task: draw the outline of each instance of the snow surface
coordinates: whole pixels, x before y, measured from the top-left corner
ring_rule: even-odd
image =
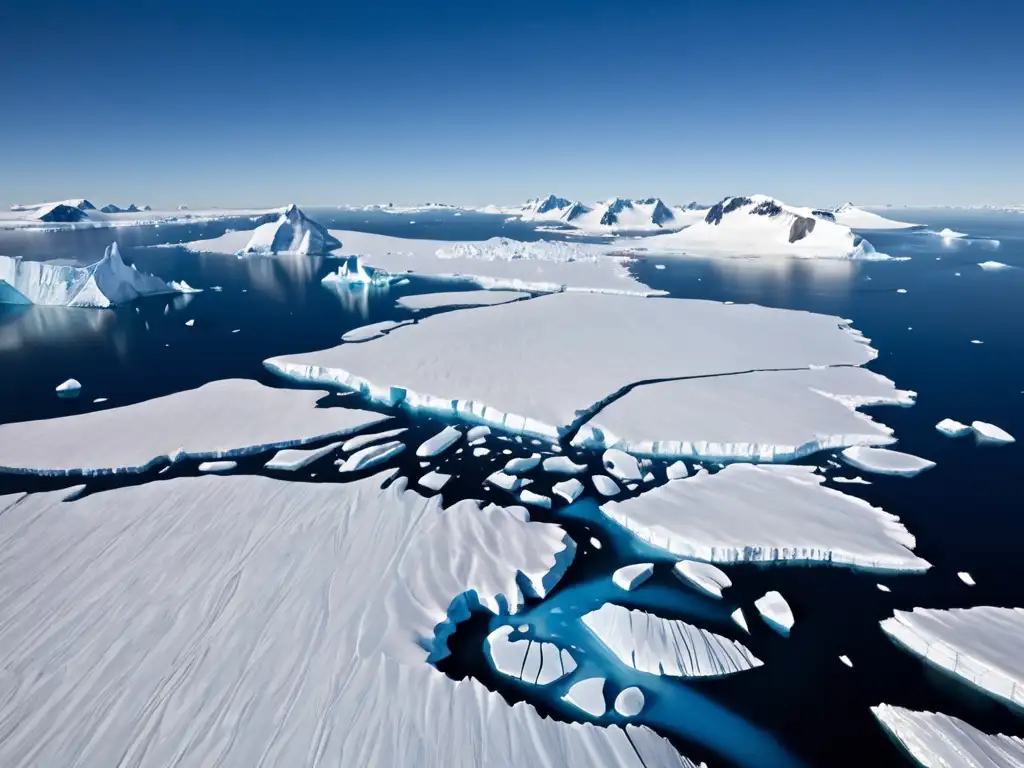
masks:
[[[904,229],[919,226],[915,224],[891,219],[855,206],[851,203],[845,203],[832,211],[836,223],[852,229],[873,230]]]
[[[440,491],[447,483],[450,479],[452,475],[440,473],[435,471],[431,471],[421,477],[418,484],[434,492]]]
[[[264,465],[266,469],[286,471],[294,471],[305,467],[326,456],[343,444],[339,440],[317,449],[287,449],[279,451]]]
[[[1024,740],[1013,736],[985,734],[964,721],[940,713],[918,712],[883,704],[872,708],[872,712],[885,730],[924,768],[1024,768]]]
[[[620,588],[626,591],[631,591],[645,582],[653,575],[653,563],[639,563],[624,566],[616,570],[612,576],[613,583]]]
[[[498,628],[486,637],[484,649],[496,670],[502,674],[532,685],[549,685],[574,671],[577,665],[570,652],[551,643],[535,641],[528,639],[511,640],[512,626],[505,625]]]
[[[896,611],[894,617],[881,622],[882,630],[902,648],[993,696],[1024,707],[1024,608],[981,607],[945,610],[916,608],[912,612]]]
[[[462,437],[462,432],[451,426],[446,426],[443,430],[427,440],[417,448],[416,453],[417,457],[434,457],[439,455],[444,452]]]
[[[49,475],[90,475],[143,472],[158,463],[183,459],[208,460],[239,457],[275,448],[299,446],[327,438],[348,434],[387,420],[386,416],[356,409],[313,407],[326,392],[271,388],[250,380],[231,379],[213,382],[194,389],[130,405],[51,419],[0,425],[0,469],[10,472]]]
[[[936,424],[936,429],[942,433],[950,437],[959,437],[968,434],[971,430],[971,426],[959,422],[949,418],[945,418]]]
[[[614,708],[617,713],[625,717],[632,717],[638,715],[643,709],[645,702],[644,694],[640,688],[633,686],[622,690],[617,696],[614,703]]]
[[[608,497],[617,495],[621,490],[615,482],[611,478],[606,475],[601,474],[593,475],[591,479],[597,491],[602,495]]]
[[[327,231],[322,225],[310,219],[296,206],[293,204],[286,207],[277,220],[262,225],[252,232],[250,239],[242,251],[246,253],[256,253],[269,254],[288,253],[300,255],[322,255],[341,247],[341,242]]]
[[[382,464],[405,450],[406,446],[402,441],[391,441],[383,443],[376,444],[360,449],[347,458],[339,467],[338,471],[344,473],[361,471]]]
[[[106,248],[102,259],[88,266],[80,267],[25,260],[19,257],[0,256],[0,286],[7,285],[0,292],[0,303],[25,303],[56,306],[105,308],[128,303],[144,296],[176,293],[180,290],[152,275],[140,272],[133,266],[126,266],[119,255],[118,244],[114,243]]]
[[[412,310],[422,310],[461,307],[495,305],[526,298],[531,294],[517,291],[479,290],[477,291],[447,292],[404,296],[399,298],[396,303],[404,308]]]
[[[1015,442],[1015,438],[1004,430],[992,424],[979,421],[974,421],[971,426],[978,438],[982,442],[997,443],[1001,444]]]
[[[605,502],[600,508],[602,513],[651,545],[682,558],[692,558],[715,563],[747,562],[818,563],[888,571],[925,571],[930,565],[911,551],[916,540],[894,516],[861,500],[822,485],[824,478],[814,473],[815,467],[737,464],[728,466],[714,475],[704,472],[684,480],[675,480],[629,500]]]
[[[885,449],[856,446],[842,450],[841,457],[849,464],[865,471],[883,474],[911,477],[935,466],[935,462],[908,454]]]
[[[567,502],[572,503],[578,498],[585,488],[580,481],[572,477],[571,479],[561,482],[555,484],[552,489],[554,493],[564,498]]]
[[[572,461],[569,457],[563,456],[554,456],[543,459],[543,467],[544,471],[554,474],[567,475],[575,475],[583,473],[588,467],[584,464],[578,464]]]
[[[607,710],[604,695],[605,680],[601,678],[588,678],[574,684],[562,698],[582,711],[596,718],[603,716]]]
[[[690,560],[684,560],[675,564],[673,572],[681,580],[688,583],[714,598],[721,599],[723,590],[731,586],[732,582],[724,572],[712,564]]]
[[[791,609],[787,602],[778,591],[770,591],[753,603],[768,625],[784,636],[788,636],[794,623],[794,617]]]
[[[0,665],[20,670],[33,685],[6,686],[0,716],[8,726],[0,746],[0,765],[113,766],[129,759],[140,768],[171,765],[320,765],[514,768],[546,764],[641,768],[691,766],[664,740],[643,728],[599,728],[541,718],[528,704],[510,705],[472,678],[454,681],[427,663],[448,653],[435,628],[468,616],[472,599],[492,611],[521,609],[520,583],[543,595],[557,582],[574,553],[573,543],[558,526],[527,522],[505,509],[465,501],[442,510],[440,501],[405,491],[402,479],[381,492],[382,476],[342,485],[284,482],[253,476],[206,476],[114,489],[63,503],[67,490],[23,496],[4,510],[0,562]]]
[[[740,643],[677,620],[669,620],[638,610],[633,610],[607,602],[599,609],[583,615],[582,621],[625,665],[650,674],[689,678],[698,677],[719,677],[758,667],[763,664]]]

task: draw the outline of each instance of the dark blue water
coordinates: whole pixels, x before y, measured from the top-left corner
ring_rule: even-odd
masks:
[[[752,635],[742,640],[766,666],[719,681],[658,683],[649,723],[676,739],[683,751],[714,766],[908,766],[874,721],[868,707],[881,702],[957,715],[985,731],[1024,734],[1020,719],[1000,705],[929,670],[886,640],[876,624],[897,608],[1024,604],[1022,494],[1016,479],[1021,444],[993,448],[943,437],[933,427],[942,418],[989,421],[1024,436],[1024,215],[900,209],[897,217],[969,233],[970,239],[948,241],[920,232],[865,233],[878,250],[912,260],[897,262],[777,261],[650,258],[633,264],[636,277],[675,296],[735,301],[829,313],[851,319],[882,353],[870,368],[919,393],[915,408],[874,408],[873,416],[895,428],[900,449],[937,461],[938,467],[913,479],[871,476],[872,485],[840,487],[899,516],[918,539],[917,552],[935,566],[926,575],[880,578],[843,569],[734,567],[727,604],[746,606],[770,588],[784,593],[798,619],[790,639],[782,639],[748,614]],[[346,330],[371,322],[412,316],[393,304],[402,293],[435,290],[438,284],[417,280],[390,290],[331,292],[318,281],[336,265],[321,259],[243,259],[146,245],[220,235],[231,223],[48,233],[0,232],[0,253],[94,260],[112,238],[141,269],[208,289],[189,298],[152,298],[134,307],[105,311],[35,307],[0,310],[0,422],[40,418],[133,402],[227,377],[247,377],[280,387],[260,363],[272,355],[334,346]],[[534,517],[559,521],[581,543],[594,534],[605,544],[599,551],[583,543],[576,562],[551,598],[531,607],[531,616],[558,637],[553,607],[576,616],[610,597],[603,584],[613,569],[637,556],[586,504]],[[431,212],[388,214],[326,210],[309,212],[328,226],[436,239],[537,238],[530,226],[493,216]],[[496,676],[482,659],[481,640],[494,623],[478,616],[457,629],[444,671],[456,677],[471,673],[512,701],[527,698],[552,717],[570,718],[569,710]],[[711,630],[736,638],[722,604],[693,600],[660,565],[654,581],[619,601],[696,621]],[[458,475],[445,492],[450,501],[463,494],[507,504],[500,490],[481,493],[480,480],[507,459],[496,451],[484,460],[453,454],[438,469]],[[58,400],[52,388],[72,375],[85,386],[77,400]],[[580,660],[600,663],[601,648],[576,635]],[[402,417],[419,436],[427,437],[439,424]],[[40,486],[40,480],[1,478],[0,489]],[[394,463],[414,479],[425,470],[404,456]],[[304,480],[330,471],[330,458],[299,473]],[[976,264],[994,259],[1017,268],[989,273]],[[263,456],[241,462],[240,472],[262,472]],[[974,589],[961,584],[955,574],[966,569],[978,580]],[[854,660],[852,671],[837,661],[842,653]],[[185,463],[168,474],[196,472]],[[517,455],[531,446],[507,442]],[[880,580],[892,588],[891,595],[875,589]],[[546,492],[542,476],[535,490]]]

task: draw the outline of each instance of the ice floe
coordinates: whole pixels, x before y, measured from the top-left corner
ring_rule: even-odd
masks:
[[[532,685],[549,685],[574,671],[577,665],[570,652],[551,643],[525,639],[511,640],[512,626],[504,625],[490,633],[485,640],[485,650],[496,670],[502,674]]]
[[[320,448],[314,449],[286,449],[279,451],[264,465],[266,469],[285,471],[294,471],[305,467],[328,455],[340,446],[342,442],[334,442]]]
[[[563,456],[554,456],[543,459],[543,467],[544,471],[554,474],[565,475],[576,475],[585,472],[588,467],[584,464],[578,464],[572,461],[569,457]]]
[[[427,440],[419,446],[416,451],[417,457],[434,457],[439,455],[447,450],[457,441],[462,437],[462,432],[451,426],[446,426],[443,430]]]
[[[606,711],[606,704],[604,694],[605,679],[599,677],[595,677],[579,681],[572,686],[562,698],[580,710],[596,718],[603,716]]]
[[[1015,438],[1001,428],[989,423],[978,421],[974,421],[971,426],[980,442],[994,443],[1001,444],[1015,442]]]
[[[313,407],[326,392],[271,388],[250,380],[219,380],[194,389],[125,406],[57,418],[0,425],[0,471],[48,475],[93,475],[142,472],[160,462],[184,459],[207,460],[234,458],[277,448],[297,447],[313,442],[358,431],[388,419],[383,415],[355,409]]]
[[[486,477],[485,482],[509,492],[513,492],[521,487],[524,481],[520,478],[506,473],[502,471],[497,471]]]
[[[606,603],[599,609],[583,615],[582,621],[625,665],[650,674],[680,677],[719,677],[762,666],[762,662],[741,644],[678,620],[669,620],[644,612]]]
[[[222,460],[220,461],[215,461],[203,462],[198,465],[198,471],[204,473],[223,473],[233,471],[237,466],[237,462],[229,460]]]
[[[742,629],[749,634],[749,628],[744,614],[741,608],[737,608],[729,617]]]
[[[537,467],[541,460],[540,454],[535,453],[528,457],[518,457],[509,460],[504,467],[504,471],[510,474],[524,474],[532,470]]]
[[[725,573],[712,564],[690,560],[684,560],[677,563],[673,569],[674,574],[681,580],[693,586],[714,598],[718,599],[722,598],[722,591],[733,584]]]
[[[576,500],[584,490],[584,487],[580,481],[574,478],[555,484],[552,489],[554,493],[560,496],[570,503]]]
[[[856,206],[851,203],[847,202],[832,210],[832,214],[836,223],[853,229],[866,230],[876,230],[903,229],[915,227],[919,225],[888,218]]]
[[[396,437],[406,432],[407,428],[400,428],[381,432],[360,434],[345,441],[342,446],[342,450],[346,453],[350,453],[373,443],[378,442]]]
[[[841,456],[848,464],[868,472],[891,475],[911,477],[916,475],[935,466],[936,463],[913,455],[885,449],[860,446],[853,446],[842,451]]]
[[[858,476],[851,477],[835,476],[830,478],[832,482],[840,484],[872,485],[871,481],[866,480]]]
[[[376,444],[360,449],[347,458],[339,467],[338,472],[345,473],[361,471],[378,465],[387,461],[398,454],[404,451],[406,447],[402,441],[390,441],[384,443]]]
[[[614,708],[616,712],[624,717],[633,717],[639,714],[643,710],[645,702],[644,694],[640,688],[633,686],[624,689],[617,695],[614,704]]]
[[[770,591],[753,603],[767,624],[784,636],[788,636],[794,623],[794,617],[791,609],[787,602],[778,591]]]
[[[447,483],[450,479],[452,475],[436,472],[438,471],[432,471],[423,475],[418,481],[419,485],[432,491],[437,492],[441,490]]]
[[[470,428],[466,435],[468,443],[472,445],[482,440],[492,433],[488,426],[477,426]]]
[[[950,437],[959,437],[968,434],[971,430],[971,426],[962,423],[949,418],[945,418],[936,424],[935,428],[940,432]]]
[[[872,712],[885,730],[924,768],[1024,768],[1024,740],[1008,735],[988,735],[961,720],[940,713],[918,712],[883,704],[872,708]]]
[[[605,451],[602,456],[602,463],[605,469],[614,477],[624,482],[633,482],[641,480],[642,474],[636,459],[632,456],[620,450],[612,448]]]
[[[957,576],[963,583],[969,586],[974,586],[977,584],[969,572],[958,572]]]
[[[612,576],[613,583],[620,588],[626,591],[631,591],[645,582],[653,575],[653,563],[639,563],[624,566],[616,570]]]
[[[853,664],[849,657],[845,655],[840,655],[839,660],[846,666],[852,669]]]
[[[666,477],[670,480],[685,478],[689,475],[688,469],[685,463],[681,461],[676,461],[666,468]]]
[[[81,383],[77,380],[73,378],[70,378],[58,385],[55,390],[59,397],[71,398],[76,397],[80,394],[82,387]]]
[[[545,508],[551,508],[551,499],[548,497],[529,490],[530,489],[524,489],[519,492],[517,497],[520,502],[534,506]]]
[[[883,584],[876,584],[876,588],[880,591],[887,593],[891,593],[891,589],[887,586]]]
[[[912,612],[896,611],[894,617],[881,622],[882,630],[902,648],[993,696],[1024,708],[1024,609],[981,606],[967,609],[946,610],[915,608]]]
[[[606,475],[600,474],[595,474],[591,479],[597,491],[602,495],[608,497],[617,495],[621,490],[615,482],[611,478]]]
[[[396,303],[404,308],[412,310],[424,310],[456,307],[485,306],[501,304],[529,297],[531,294],[515,291],[487,290],[451,292],[411,295],[400,297]]]

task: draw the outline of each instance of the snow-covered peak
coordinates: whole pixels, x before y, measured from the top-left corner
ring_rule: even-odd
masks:
[[[591,209],[579,202],[549,194],[544,198],[528,201],[523,210],[521,216],[524,221],[558,221],[569,222],[591,211]]]
[[[83,198],[71,199],[41,203],[27,204],[15,204],[10,206],[10,210],[16,212],[30,212],[59,205],[62,205],[78,209],[83,211],[96,210],[94,205],[88,200]]]
[[[675,215],[659,198],[632,199],[616,198],[603,203],[597,210],[600,214],[598,223],[604,227],[620,229],[648,229],[652,227],[660,227],[674,223]]]
[[[894,229],[903,229],[918,226],[916,224],[890,219],[858,207],[850,202],[846,202],[832,210],[833,221],[853,229],[871,230]]]
[[[305,255],[322,255],[342,246],[339,240],[330,235],[326,228],[309,218],[294,204],[288,204],[276,220],[262,225],[255,230],[244,250],[245,253],[262,253],[266,254],[287,253]]]
[[[37,220],[45,222],[72,222],[87,221],[89,217],[86,211],[76,206],[61,202],[61,203],[46,204],[34,210],[34,216]]]

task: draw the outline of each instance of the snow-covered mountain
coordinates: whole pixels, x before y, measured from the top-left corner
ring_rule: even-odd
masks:
[[[902,229],[914,227],[920,225],[890,219],[858,207],[847,201],[836,208],[831,212],[836,222],[853,229],[872,230],[895,229]]]
[[[0,256],[0,303],[29,304],[76,307],[109,307],[130,302],[143,296],[191,291],[187,284],[169,284],[157,277],[142,272],[122,262],[116,242],[106,248],[104,257],[96,263],[81,267],[23,260],[19,257]]]
[[[121,208],[118,206],[112,204],[108,204],[101,209],[101,212],[106,213],[136,213],[142,210],[151,210],[148,205],[142,209],[138,208],[135,204],[131,204],[126,208]]]
[[[290,204],[276,220],[259,226],[253,233],[243,252],[271,254],[278,253],[286,253],[306,255],[322,255],[341,246],[341,242],[329,234],[326,228],[309,218],[296,205]]]
[[[67,200],[30,204],[15,204],[10,206],[10,210],[16,212],[29,212],[60,205],[76,208],[83,211],[96,210],[95,206],[88,199],[69,199]]]
[[[644,247],[669,251],[677,250],[697,254],[704,253],[726,255],[785,255],[809,257],[852,258],[881,258],[869,243],[853,233],[850,228],[832,221],[828,211],[790,206],[768,196],[756,195],[748,197],[728,197],[710,208],[702,220],[678,232],[646,238],[643,243]]]
[[[585,232],[604,233],[623,231],[651,231],[680,228],[694,220],[692,210],[685,207],[670,207],[658,198],[633,199],[623,198],[613,198],[592,206],[554,195],[549,195],[528,202],[514,214],[525,221],[562,223]]]

